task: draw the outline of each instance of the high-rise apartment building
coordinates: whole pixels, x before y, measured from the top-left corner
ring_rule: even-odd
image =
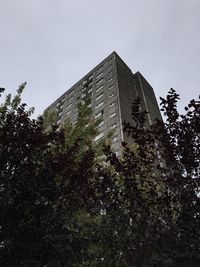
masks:
[[[117,54],[116,52],[113,52],[86,75],[48,107],[48,110],[55,111],[58,113],[57,123],[62,124],[68,117],[75,125],[77,118],[77,104],[88,95],[91,99],[91,105],[95,119],[102,118],[102,121],[99,126],[99,134],[96,138],[97,141],[106,136],[109,131],[115,129],[115,133],[113,139],[113,145],[114,149],[119,150],[122,141],[129,143],[131,143],[131,138],[128,138],[123,131],[122,123],[125,121],[131,122],[131,107],[135,98],[140,97],[142,101],[141,104],[141,108],[146,110],[150,113],[148,115],[147,126],[151,125],[155,118],[161,119],[161,117],[157,102],[152,88],[149,84],[139,72],[133,73],[129,68]]]

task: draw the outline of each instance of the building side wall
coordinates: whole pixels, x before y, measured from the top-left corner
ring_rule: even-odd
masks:
[[[143,103],[143,107],[148,113],[147,118],[148,116],[148,124],[149,126],[154,123],[156,119],[162,120],[161,114],[153,89],[151,86],[142,75],[142,74],[138,72],[134,75],[135,77],[135,79],[139,93]]]
[[[116,56],[116,61],[117,73],[118,85],[119,95],[121,122],[130,122],[128,123],[133,124],[131,113],[132,109],[132,104],[138,96],[141,100],[140,109],[142,111],[146,110],[149,113],[147,114],[146,127],[150,127],[156,119],[162,119],[153,89],[150,85],[140,73],[133,74],[132,72],[119,56]],[[126,142],[131,144],[133,141],[131,137],[128,137],[126,132],[123,132],[123,140]]]
[[[132,125],[132,117],[131,115],[132,105],[138,94],[136,86],[134,79],[134,75],[128,67],[118,55],[116,58],[118,82],[119,95],[120,103],[121,116],[122,126],[125,121],[131,123]],[[127,143],[132,143],[132,138],[127,136],[127,133],[123,131],[123,140]]]

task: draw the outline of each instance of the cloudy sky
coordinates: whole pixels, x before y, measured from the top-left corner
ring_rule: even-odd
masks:
[[[41,114],[44,109],[107,56],[115,50],[134,72],[139,70],[154,88],[156,96],[165,96],[170,87],[175,88],[181,95],[180,109],[191,99],[197,98],[200,92],[200,75],[199,71],[200,59],[200,0],[62,0],[0,0],[0,87],[6,87],[8,93],[14,93],[19,84],[26,81],[27,85],[23,99],[30,106],[35,106],[36,114]]]

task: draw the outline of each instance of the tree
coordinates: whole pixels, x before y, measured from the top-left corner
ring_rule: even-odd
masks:
[[[68,142],[64,129],[59,130],[54,124],[48,132],[44,126],[43,118],[36,120],[30,118],[30,113],[26,111],[26,104],[20,104],[20,97],[25,85],[24,83],[19,89],[16,97],[12,100],[11,96],[8,96],[5,103],[0,110],[0,206],[1,210],[0,223],[0,260],[1,266],[72,266],[82,261],[86,258],[87,238],[83,244],[85,236],[81,238],[81,230],[80,224],[84,222],[84,217],[90,215],[92,221],[98,224],[98,218],[94,217],[91,211],[94,206],[95,197],[93,191],[93,182],[95,174],[94,152],[91,146],[85,140],[85,146],[88,145],[87,149],[82,150],[83,138],[81,135],[76,135],[71,143]]]
[[[133,126],[126,122],[124,125],[124,130],[133,137],[134,143],[132,147],[124,143],[124,157],[121,159],[117,158],[115,154],[111,153],[109,147],[105,148],[110,163],[118,174],[122,185],[119,190],[116,199],[117,206],[112,207],[112,221],[115,221],[115,229],[112,235],[117,235],[118,241],[115,245],[121,258],[121,266],[199,266],[200,238],[199,222],[200,218],[199,179],[200,163],[199,165],[200,127],[200,101],[192,100],[186,108],[186,115],[179,115],[176,104],[180,96],[171,88],[166,99],[161,98],[161,107],[167,117],[166,122],[157,121],[150,129],[145,129],[145,120],[146,112],[140,112],[140,101],[136,100],[132,107]]]
[[[30,111],[26,111],[26,105],[19,103],[25,83],[19,89],[16,97],[8,96],[5,103],[0,108],[0,260],[1,266],[38,267],[50,266],[67,267],[117,266],[121,267],[158,266],[199,266],[200,235],[199,224],[200,209],[199,196],[199,126],[200,102],[192,100],[186,109],[186,115],[179,115],[176,106],[178,96],[174,90],[170,91],[166,99],[161,99],[161,105],[167,117],[166,123],[158,121],[148,129],[145,126],[146,111],[140,111],[138,99],[134,102],[132,110],[133,124],[124,123],[124,129],[134,140],[133,145],[122,144],[124,149],[123,157],[118,157],[113,153],[109,142],[104,142],[104,151],[107,162],[98,160],[99,148],[92,142],[96,133],[96,122],[90,117],[91,111],[87,109],[88,102],[81,106],[77,125],[73,126],[69,122],[59,129],[53,121],[54,114],[50,119],[40,118],[36,120],[30,118]]]

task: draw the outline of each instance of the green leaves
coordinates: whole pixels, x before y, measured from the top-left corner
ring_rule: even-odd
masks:
[[[18,91],[18,96],[13,98],[9,95],[0,110],[0,262],[1,266],[33,267],[38,266],[66,267],[105,266],[121,267],[136,266],[199,266],[200,238],[199,224],[200,220],[199,179],[199,128],[200,102],[192,100],[186,109],[186,114],[179,114],[176,105],[179,97],[174,90],[170,90],[168,98],[162,100],[161,104],[168,117],[166,123],[158,121],[147,130],[145,126],[146,111],[140,111],[140,101],[136,100],[132,108],[133,124],[124,123],[124,128],[134,141],[132,145],[123,143],[123,157],[118,157],[112,152],[110,141],[94,144],[94,137],[98,132],[97,128],[99,121],[94,120],[86,99],[79,107],[78,122],[74,125],[68,120],[59,130],[56,123],[56,113],[45,114],[43,119],[34,120],[30,118],[30,114],[20,102],[25,83]],[[104,155],[101,149],[104,145]],[[98,158],[103,155],[104,159]]]
[[[26,81],[19,86],[17,90],[17,94],[12,98],[12,95],[10,94],[6,95],[4,103],[0,105],[0,109],[1,117],[6,111],[10,110],[8,111],[12,112],[10,111],[14,112],[20,107],[21,103],[21,96],[25,88],[26,84]],[[30,109],[26,111],[28,115],[32,115],[34,111],[34,109],[32,106]],[[0,92],[4,92],[6,90],[1,88]],[[25,108],[25,106],[27,105],[23,104]]]

